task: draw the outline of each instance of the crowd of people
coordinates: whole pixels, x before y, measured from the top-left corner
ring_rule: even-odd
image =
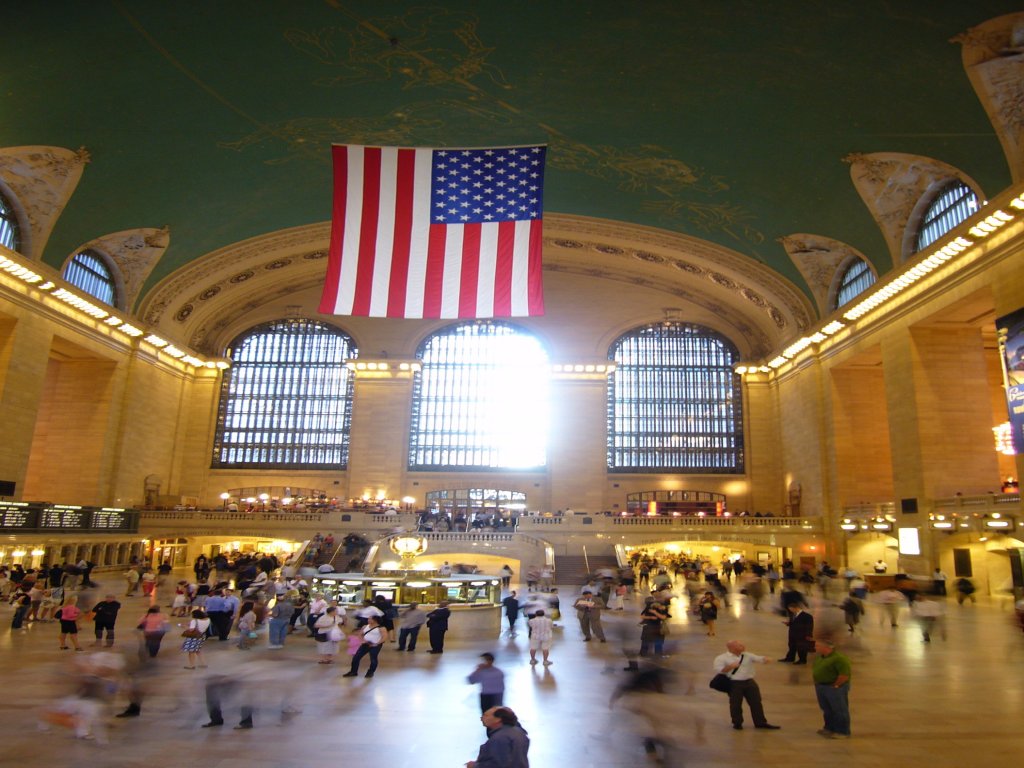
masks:
[[[755,729],[778,730],[768,718],[754,671],[761,664],[811,665],[809,681],[823,716],[819,734],[830,739],[850,738],[852,731],[848,696],[853,664],[840,647],[845,636],[857,634],[869,606],[880,622],[897,628],[908,617],[920,627],[923,643],[945,638],[944,603],[920,589],[920,581],[898,579],[869,598],[866,580],[853,571],[838,572],[825,563],[798,573],[791,562],[760,563],[637,550],[621,568],[601,568],[579,585],[555,585],[552,568],[527,566],[519,587],[509,566],[502,568],[504,630],[511,639],[526,631],[530,666],[545,668],[557,663],[559,642],[621,642],[627,671],[611,702],[645,712],[644,697],[664,691],[664,676],[679,648],[671,639],[682,613],[709,638],[716,638],[721,612],[740,599],[753,609],[778,613],[787,625],[778,642],[787,652],[776,661],[767,654],[750,652],[737,636],[726,639],[723,651],[705,661],[709,676],[714,673],[727,697],[732,728],[743,730],[745,704]],[[299,563],[281,563],[274,556],[259,553],[231,558],[196,558],[190,579],[173,578],[167,562],[154,571],[141,564],[127,571],[125,595],[97,594],[84,572],[76,574],[73,588],[63,567],[39,573],[0,574],[0,590],[15,606],[11,630],[20,630],[26,622],[59,620],[59,649],[84,651],[78,634],[83,625],[93,624],[96,648],[111,648],[124,637],[119,621],[139,636],[140,655],[130,663],[88,658],[76,662],[76,693],[45,714],[48,722],[71,726],[80,737],[104,739],[103,713],[114,692],[122,692],[127,704],[117,717],[141,717],[155,660],[166,665],[168,635],[181,628],[173,648],[185,671],[208,669],[207,643],[227,644],[243,655],[260,646],[272,652],[301,641],[318,664],[329,665],[345,658],[344,678],[371,679],[381,671],[381,652],[392,642],[400,653],[416,653],[421,630],[426,627],[431,655],[442,655],[452,614],[445,602],[429,608],[413,603],[399,607],[382,595],[357,605],[339,603],[311,589]],[[505,699],[505,675],[493,653],[487,651],[466,681],[480,686],[480,710],[488,737],[471,766],[528,767],[529,737]],[[236,692],[240,681],[213,674],[190,672],[203,675],[208,719],[203,728],[223,727],[227,705],[239,703],[238,730],[254,728],[255,704]],[[51,585],[55,570],[59,572],[61,598],[45,610],[32,599],[40,584]],[[643,746],[651,754],[667,750],[673,737],[658,724]],[[975,593],[968,579],[953,582],[957,601],[969,605]],[[325,535],[317,551],[334,550]],[[562,607],[573,612],[575,623],[567,623]]]

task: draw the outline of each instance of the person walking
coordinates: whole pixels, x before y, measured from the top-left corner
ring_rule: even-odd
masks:
[[[788,609],[790,616],[788,623],[788,651],[785,657],[778,660],[783,663],[806,664],[808,651],[813,647],[814,620],[812,615],[804,611],[802,604],[789,604]]]
[[[517,596],[517,592],[513,590],[509,595],[502,600],[503,609],[509,626],[509,632],[510,636],[516,636],[515,626],[520,612],[520,602]]]
[[[536,656],[538,649],[542,652],[544,666],[550,665],[549,655],[552,642],[554,622],[545,615],[545,611],[541,609],[528,621],[530,638],[529,644],[530,652],[530,665],[538,664]]]
[[[834,642],[827,638],[820,638],[815,641],[815,649],[818,655],[814,663],[812,672],[818,704],[823,714],[824,728],[817,730],[818,734],[828,738],[838,739],[849,738],[851,734],[851,721],[848,700],[851,676],[851,664],[849,658],[837,651]]]
[[[427,614],[426,619],[426,624],[429,634],[429,639],[431,647],[430,654],[443,654],[444,648],[444,638],[448,628],[448,623],[451,613],[448,607],[448,601],[441,601],[437,608]]]
[[[652,597],[647,597],[641,613],[641,644],[639,656],[648,656],[652,647],[656,656],[664,656],[664,623],[669,617],[667,610]]]
[[[191,618],[182,635],[184,639],[181,650],[187,654],[187,660],[186,669],[195,669],[197,665],[202,668],[207,667],[202,658],[202,649],[205,642],[211,621],[203,610],[197,608],[192,611]]]
[[[754,676],[754,665],[760,663],[771,663],[771,659],[759,655],[748,653],[741,642],[733,640],[726,643],[727,651],[714,659],[713,666],[715,672],[727,674],[730,680],[729,700],[731,721],[735,730],[743,730],[743,701],[747,702],[755,728],[761,729],[778,730],[779,726],[768,723],[764,713],[760,690]]]
[[[482,713],[503,704],[503,696],[505,688],[503,671],[494,665],[495,659],[492,653],[486,652],[480,655],[483,660],[467,678],[469,684],[480,684],[480,704]]]
[[[76,651],[82,651],[78,641],[78,622],[82,614],[77,605],[78,595],[69,595],[59,610],[58,615],[60,623],[60,650],[67,650],[68,637]]]
[[[100,646],[103,641],[103,635],[106,634],[106,647],[113,646],[115,637],[115,623],[121,605],[113,594],[107,594],[105,599],[97,602],[92,609],[94,619],[95,635],[94,646]]]
[[[314,637],[316,641],[319,658],[318,664],[333,664],[333,656],[337,654],[340,640],[339,634],[341,631],[337,615],[337,608],[333,606],[328,606],[323,614],[319,616],[313,625]]]
[[[590,642],[592,633],[602,642],[606,642],[601,619],[601,612],[604,605],[599,595],[587,592],[581,595],[574,604],[581,631],[584,636],[584,642]]]
[[[268,639],[268,649],[280,649],[284,647],[290,622],[294,612],[294,605],[293,601],[298,595],[298,590],[290,590],[281,597],[276,598],[275,603],[270,612]]]
[[[362,641],[352,659],[350,671],[344,674],[343,677],[354,677],[358,675],[360,661],[365,655],[370,655],[370,664],[364,678],[373,678],[378,666],[378,657],[387,638],[387,633],[377,616],[370,616],[366,625],[361,631]]]
[[[398,651],[415,652],[419,631],[427,619],[427,615],[424,611],[420,610],[418,602],[411,602],[408,608],[401,614],[398,638]]]
[[[707,626],[706,634],[711,637],[715,636],[715,627],[718,615],[720,605],[718,600],[712,591],[706,591],[698,603],[697,609],[699,614],[700,620]]]
[[[162,614],[159,605],[152,605],[141,619],[138,625],[143,634],[143,641],[147,652],[150,658],[155,658],[159,652],[162,640],[170,625],[166,616]]]
[[[530,742],[526,731],[522,728],[514,711],[506,707],[493,707],[482,714],[481,721],[487,730],[487,741],[480,747],[477,759],[466,763],[464,768],[529,768],[528,753]]]

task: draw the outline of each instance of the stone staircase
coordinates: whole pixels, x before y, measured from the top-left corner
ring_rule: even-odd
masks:
[[[617,569],[617,563],[614,555],[589,555],[586,559],[582,556],[563,556],[555,555],[555,582],[560,585],[571,586],[575,585],[580,586],[585,583],[589,574],[594,572],[601,568],[608,568]],[[590,567],[588,572],[587,561]]]

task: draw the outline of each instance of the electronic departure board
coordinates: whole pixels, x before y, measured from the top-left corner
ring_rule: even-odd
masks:
[[[0,529],[27,531],[98,532],[138,532],[139,511],[117,508],[54,504],[42,502],[0,502]]]

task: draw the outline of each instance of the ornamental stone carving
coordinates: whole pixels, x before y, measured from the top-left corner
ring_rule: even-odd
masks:
[[[1024,176],[1024,13],[1014,13],[995,18],[973,28],[951,40],[960,43],[964,68],[1001,142],[1014,183],[1019,183]]]
[[[954,167],[932,158],[902,153],[872,153],[868,154],[851,154],[843,159],[849,164],[854,186],[878,225],[886,242],[893,265],[901,264],[911,253],[913,236],[916,226],[915,216],[920,217],[926,197],[950,181],[958,179],[983,197],[980,187],[968,176]]]
[[[165,227],[161,229],[151,228],[141,228],[114,233],[97,238],[81,246],[77,252],[87,249],[95,249],[107,255],[114,263],[121,274],[124,308],[129,311],[133,308],[146,280],[167,249],[170,238],[169,228]]]
[[[40,260],[57,220],[81,179],[85,164],[89,162],[89,154],[83,147],[76,151],[59,147],[41,146],[20,146],[0,149],[0,179],[14,198],[10,202],[17,212],[22,225],[22,255],[34,260]]]
[[[804,233],[797,233],[778,239],[805,280],[811,291],[822,317],[831,313],[831,292],[836,282],[838,271],[856,258],[870,264],[861,252],[845,243],[827,237]]]

